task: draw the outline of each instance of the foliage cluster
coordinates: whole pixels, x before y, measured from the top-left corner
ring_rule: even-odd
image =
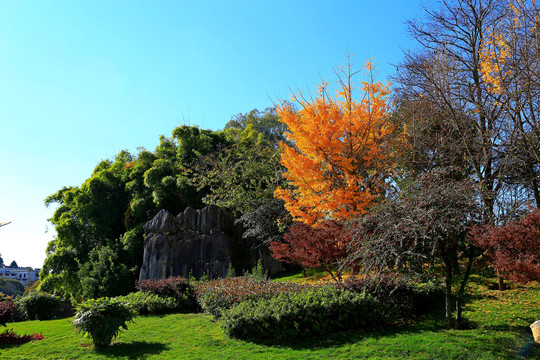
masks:
[[[103,298],[91,299],[84,302],[79,305],[73,323],[77,330],[82,333],[91,337],[95,347],[104,347],[109,345],[114,337],[116,337],[122,328],[127,330],[127,323],[132,321],[133,313],[129,306],[123,302],[115,299]]]
[[[224,311],[220,324],[228,336],[244,339],[267,340],[265,339],[280,340],[327,334],[331,332],[359,328],[370,329],[381,325],[388,320],[384,318],[378,301],[365,293],[359,294],[333,286],[325,286],[323,287],[313,287],[297,292],[282,292],[278,295],[270,298],[250,299],[242,302],[228,310]]]
[[[221,317],[222,312],[236,304],[249,300],[273,297],[281,293],[298,292],[305,286],[297,283],[289,282],[278,283],[266,280],[257,279],[252,276],[244,276],[238,277],[221,279],[198,283],[195,290],[198,302],[203,310],[217,318]]]

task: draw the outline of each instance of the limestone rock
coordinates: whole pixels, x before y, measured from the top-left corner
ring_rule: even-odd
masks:
[[[246,269],[252,269],[256,264],[258,259],[262,260],[263,266],[272,274],[281,271],[281,264],[272,258],[268,250],[251,240],[242,239],[242,231],[226,213],[220,207],[211,205],[200,210],[196,210],[189,207],[175,217],[165,210],[161,210],[154,218],[145,225],[145,239],[143,263],[140,274],[140,279],[159,279],[175,276],[187,277],[191,274],[199,278],[209,271],[211,278],[225,277],[230,263],[239,273]]]

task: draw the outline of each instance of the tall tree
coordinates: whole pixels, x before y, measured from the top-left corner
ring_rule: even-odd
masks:
[[[505,182],[515,186],[521,185],[533,195],[536,205],[540,207],[540,108],[539,104],[540,84],[540,59],[538,53],[540,46],[538,15],[540,11],[536,1],[509,0],[507,10],[503,13],[503,17],[496,27],[487,33],[480,54],[481,73],[488,85],[487,89],[495,106],[499,107],[508,120],[505,131],[508,135],[508,140],[504,150],[508,155],[506,165],[508,169],[504,178]]]
[[[428,99],[436,110],[453,129],[453,133],[457,134],[464,152],[466,161],[472,170],[474,179],[481,185],[484,218],[489,223],[495,222],[496,200],[499,198],[506,161],[503,150],[506,139],[505,127],[507,120],[499,107],[494,105],[494,100],[488,89],[489,85],[481,73],[481,53],[487,34],[497,27],[506,12],[505,1],[485,0],[442,0],[438,9],[426,9],[426,18],[409,22],[410,31],[421,47],[419,51],[406,53],[406,59],[399,66],[396,78],[400,91],[408,93],[410,98]]]
[[[470,181],[454,181],[444,170],[423,174],[395,199],[389,199],[379,205],[352,225],[352,239],[349,246],[349,257],[347,266],[357,266],[365,276],[383,275],[398,272],[414,277],[431,278],[435,275],[442,275],[446,285],[446,315],[447,327],[451,326],[453,309],[451,296],[455,295],[455,327],[459,328],[461,324],[462,308],[465,289],[474,260],[480,253],[468,235],[469,229],[480,220],[480,209],[475,198],[475,188]],[[456,291],[452,290],[457,276],[460,279]]]
[[[293,98],[301,109],[297,111],[291,103],[284,101],[276,108],[281,121],[288,126],[287,138],[291,144],[282,143],[281,163],[287,169],[284,175],[289,187],[280,187],[275,193],[276,197],[283,200],[287,209],[295,221],[301,221],[311,226],[323,219],[343,220],[361,214],[381,196],[385,194],[388,178],[392,168],[389,144],[394,127],[387,119],[389,87],[374,80],[372,64],[367,63],[368,81],[361,82],[361,99],[356,99],[352,81],[357,72],[352,72],[350,65],[336,70],[339,90],[337,98],[333,98],[329,95],[327,83],[322,83],[315,98],[308,100],[298,94]]]

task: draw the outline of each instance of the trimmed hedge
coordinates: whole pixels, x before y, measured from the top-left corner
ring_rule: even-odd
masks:
[[[35,292],[30,292],[17,301],[20,313],[23,315],[26,320],[48,320],[57,318],[62,307],[63,300],[59,297],[54,295],[37,291]]]
[[[322,287],[314,287],[298,292],[281,293],[275,297],[252,300],[247,300],[223,312],[220,325],[228,336],[242,339],[261,340],[285,340],[326,334],[330,332],[359,328],[373,328],[382,325],[387,319],[382,316],[379,301],[369,295],[356,293],[334,286],[326,286]]]
[[[173,297],[161,297],[155,294],[147,292],[135,292],[124,296],[116,297],[115,299],[123,302],[134,312],[139,315],[154,314],[166,314],[187,312],[186,309],[178,299]]]
[[[291,282],[286,282],[278,283],[260,279],[250,276],[244,276],[242,277],[227,278],[197,283],[195,290],[197,300],[203,310],[217,318],[221,317],[223,311],[230,308],[235,305],[247,300],[253,300],[272,297],[282,293],[298,292],[305,288],[305,285]]]

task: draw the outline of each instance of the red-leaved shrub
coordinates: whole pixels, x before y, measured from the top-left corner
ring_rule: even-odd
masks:
[[[180,277],[169,277],[169,278],[157,280],[148,279],[139,281],[136,282],[136,287],[139,291],[146,292],[150,292],[163,297],[177,297],[180,295],[185,293],[191,289],[191,285],[187,279]]]
[[[471,232],[471,236],[474,240],[476,245],[485,250],[484,254],[489,262],[501,277],[514,281],[522,283],[536,280],[540,280],[540,209],[537,208],[517,220],[510,222],[503,226],[489,226],[477,227]]]
[[[19,335],[15,333],[12,329],[7,329],[2,333],[0,333],[0,344],[4,345],[5,344],[20,344],[28,342],[34,340],[40,340],[44,338],[43,333],[38,334],[36,333],[32,335]]]
[[[347,257],[347,247],[350,241],[350,235],[341,223],[331,220],[327,220],[322,222],[315,227],[300,223],[294,224],[284,236],[284,242],[272,242],[269,247],[272,252],[273,257],[279,260],[290,263],[298,264],[305,268],[320,268],[326,271],[336,280],[341,280],[341,274],[338,263]],[[333,270],[337,271],[334,276]]]
[[[6,323],[10,322],[11,319],[15,311],[15,309],[16,305],[11,301],[8,300],[4,301],[0,301],[0,325],[5,326]]]

